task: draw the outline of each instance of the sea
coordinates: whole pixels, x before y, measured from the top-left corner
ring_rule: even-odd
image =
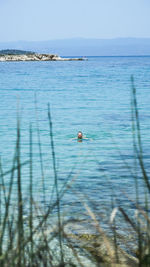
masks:
[[[133,215],[136,209],[135,204],[136,194],[135,175],[138,181],[140,201],[144,200],[145,188],[138,160],[135,160],[135,148],[133,144],[133,126],[131,101],[132,97],[132,89],[131,76],[134,77],[140,126],[140,132],[142,144],[144,165],[148,175],[150,171],[149,166],[150,160],[150,57],[143,56],[134,57],[89,57],[83,61],[22,62],[0,62],[0,150],[1,168],[4,174],[5,189],[9,188],[11,174],[7,172],[13,167],[17,136],[17,121],[19,121],[21,134],[20,147],[21,164],[29,160],[31,144],[30,139],[30,132],[32,132],[32,144],[33,192],[34,198],[39,204],[49,206],[56,198],[56,177],[58,185],[58,190],[61,196],[60,202],[62,215],[70,218],[77,216],[86,216],[85,202],[97,216],[110,216],[113,208],[120,206]],[[30,178],[30,163],[25,163],[21,169],[21,175],[23,198],[28,203]],[[52,122],[53,148],[51,143],[50,126],[48,115],[48,105],[49,103]],[[17,172],[16,174],[13,187],[13,200],[17,199]],[[86,139],[81,142],[77,141],[77,131],[82,131]]]

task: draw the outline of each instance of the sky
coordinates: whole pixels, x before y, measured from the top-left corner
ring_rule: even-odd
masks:
[[[40,41],[57,39],[76,38],[89,38],[108,39],[122,37],[143,37],[150,38],[150,0],[0,0],[0,42],[17,41],[23,40],[24,41]]]

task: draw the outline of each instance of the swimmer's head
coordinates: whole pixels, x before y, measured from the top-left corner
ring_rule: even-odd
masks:
[[[77,137],[79,138],[77,139],[82,139],[83,137],[83,135],[81,131],[79,131]]]

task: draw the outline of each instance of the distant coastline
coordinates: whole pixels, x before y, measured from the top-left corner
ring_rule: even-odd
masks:
[[[33,51],[37,53],[48,54],[57,54],[63,57],[70,57],[70,55],[73,57],[79,57],[86,56],[84,57],[95,56],[146,56],[150,55],[150,38],[123,38],[105,39],[83,38],[71,38],[69,39],[64,39],[36,41],[20,41],[0,42],[0,49],[17,49]]]

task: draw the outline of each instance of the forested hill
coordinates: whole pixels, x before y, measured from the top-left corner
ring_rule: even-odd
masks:
[[[30,51],[19,50],[13,49],[6,49],[4,50],[0,50],[0,55],[31,55],[36,54],[34,52]]]

